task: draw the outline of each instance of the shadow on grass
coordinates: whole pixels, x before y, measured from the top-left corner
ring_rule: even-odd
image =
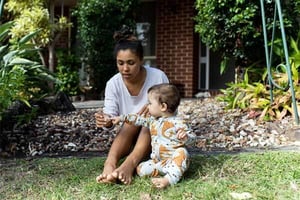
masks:
[[[191,156],[191,160],[190,167],[184,176],[184,179],[200,179],[206,175],[209,170],[214,169],[220,169],[226,161],[226,160],[230,159],[230,155],[220,154],[218,156],[214,155],[193,155]]]

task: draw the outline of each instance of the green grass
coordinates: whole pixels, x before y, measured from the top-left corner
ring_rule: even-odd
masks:
[[[45,199],[81,199],[98,199],[102,200],[119,199],[128,199],[132,200],[137,199],[155,200],[192,199],[201,199],[210,200],[217,199],[226,200],[233,199],[230,193],[233,192],[239,193],[246,192],[250,193],[254,199],[282,200],[291,199],[295,200],[300,199],[300,152],[284,152],[268,151],[270,152],[230,154],[224,154],[204,156],[204,155],[193,156],[190,169],[185,175],[181,182],[164,190],[157,190],[151,186],[149,178],[134,177],[134,181],[131,185],[127,186],[119,184],[96,184],[95,177],[100,173],[103,166],[104,158],[41,158],[28,161],[24,159],[6,160],[1,160],[0,171],[0,199],[30,199],[34,200]]]

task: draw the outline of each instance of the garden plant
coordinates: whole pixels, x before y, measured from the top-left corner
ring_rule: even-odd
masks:
[[[41,98],[47,91],[48,86],[47,85],[50,81],[54,82],[55,80],[54,76],[42,65],[37,62],[33,61],[28,58],[32,53],[38,51],[31,45],[27,42],[37,35],[39,31],[34,32],[27,35],[16,41],[9,42],[10,33],[10,29],[14,23],[8,21],[7,23],[0,25],[0,44],[1,42],[0,51],[1,56],[0,67],[0,120],[7,108],[9,108],[13,102],[20,101],[24,103],[28,106],[30,106],[29,100],[36,98]]]

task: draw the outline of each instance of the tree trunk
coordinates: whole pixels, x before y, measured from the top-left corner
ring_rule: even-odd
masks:
[[[46,64],[44,56],[41,51],[38,51],[39,56],[41,60],[43,66],[47,67],[47,64]]]
[[[55,47],[54,49],[55,44],[53,43],[51,44],[49,44],[48,49],[49,56],[48,63],[49,63],[48,67],[51,72],[54,72],[54,64],[55,56],[54,58],[55,51]]]
[[[54,72],[54,53],[55,43],[55,39],[54,41],[49,43],[48,46],[48,52],[49,56],[48,61],[48,67],[51,72]],[[50,1],[50,9],[49,7],[50,15],[50,24],[54,24],[54,20],[55,6],[53,1]],[[52,27],[51,32],[51,37],[55,36],[54,35],[54,31]]]
[[[0,143],[1,145],[2,135],[3,129],[2,124],[2,120],[0,120]]]

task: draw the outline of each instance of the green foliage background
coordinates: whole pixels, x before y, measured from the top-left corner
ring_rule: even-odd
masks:
[[[28,44],[29,40],[37,35],[38,31],[32,33],[25,36],[19,40],[13,43],[7,42],[9,38],[10,29],[14,23],[10,22],[0,25],[0,55],[2,59],[0,61],[0,122],[4,111],[15,101],[21,101],[30,106],[29,101],[33,99],[42,97],[45,93],[48,87],[47,82],[55,82],[56,79],[54,77],[45,67],[37,62],[30,60],[27,56],[37,51],[32,45]]]
[[[54,55],[55,45],[60,37],[61,32],[72,26],[72,24],[68,22],[67,18],[63,16],[56,15],[52,13],[50,7],[56,2],[45,0],[7,0],[4,7],[14,24],[12,28],[10,33],[12,42],[17,41],[24,36],[33,32],[39,30],[38,36],[37,34],[35,38],[32,38],[29,42],[33,44],[35,48],[39,49],[38,54],[41,61],[43,65],[47,66],[51,72],[55,72],[55,66]],[[46,46],[47,51],[43,51]],[[48,62],[44,59],[49,58]]]
[[[55,85],[56,92],[61,91],[70,96],[78,95],[79,91],[79,75],[78,71],[80,66],[80,60],[73,54],[67,54],[69,53],[63,50],[59,50],[61,51],[57,51],[57,59],[56,76],[59,81],[59,83]]]
[[[196,24],[195,29],[201,37],[201,40],[214,51],[222,52],[223,61],[221,68],[221,72],[225,70],[227,60],[232,57],[236,60],[236,67],[239,66],[243,67],[248,66],[255,62],[265,60],[263,44],[262,22],[260,1],[238,0],[213,0],[209,1],[205,0],[196,0],[196,10],[199,12],[195,18]],[[299,29],[299,25],[295,16],[299,16],[300,12],[300,0],[293,0],[289,1],[281,1],[285,30],[289,40],[290,37],[296,37]],[[270,3],[264,1],[267,25],[268,31],[273,27],[274,11],[274,0]],[[275,37],[281,36],[280,30],[278,27]],[[276,22],[276,26],[279,27],[279,22]]]
[[[113,35],[115,31],[120,29],[124,23],[125,24],[133,28],[136,10],[139,4],[139,0],[125,0],[121,1],[115,0],[104,0],[100,1],[96,0],[81,0],[78,4],[73,13],[78,18],[78,37],[81,42],[80,58],[81,57],[87,58],[87,63],[91,68],[94,81],[94,91],[98,94],[104,90],[106,82],[112,75],[116,73],[116,67],[113,55],[113,48],[114,46]]]

